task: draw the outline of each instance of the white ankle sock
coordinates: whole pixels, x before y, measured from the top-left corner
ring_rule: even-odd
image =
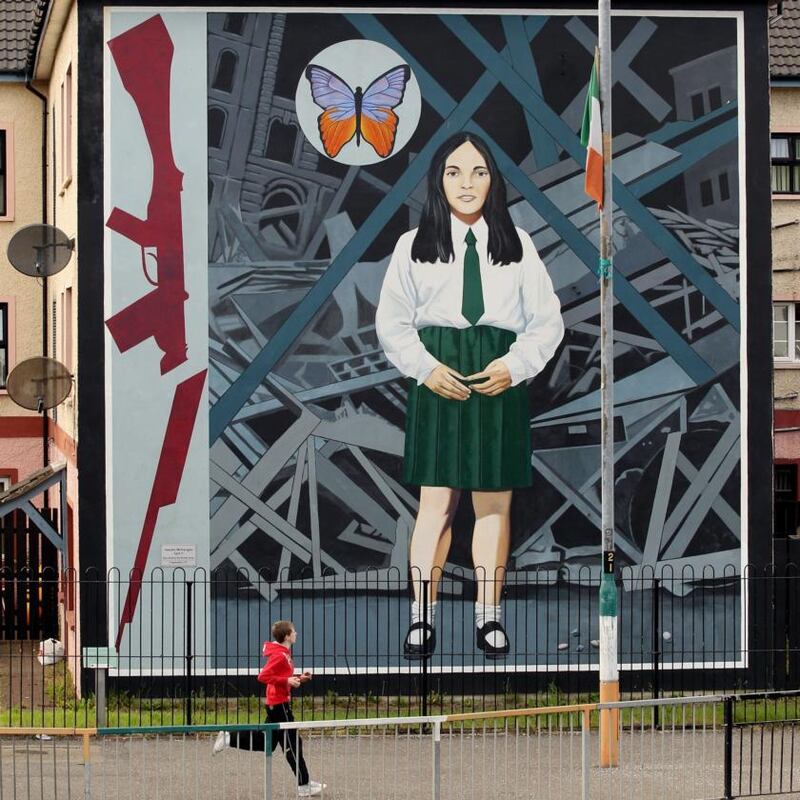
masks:
[[[422,645],[425,641],[427,637],[424,629],[416,629],[409,634],[408,639],[409,644],[417,646]],[[413,601],[411,611],[411,623],[423,622],[422,606],[417,601]],[[436,606],[436,601],[427,605],[427,623],[432,627],[434,627]]]
[[[484,604],[477,602],[475,604],[475,618],[476,628],[479,629],[489,622],[494,621],[501,623],[501,605],[496,605]],[[491,647],[500,648],[504,647],[507,641],[502,631],[495,630],[488,633],[486,637],[486,641]]]

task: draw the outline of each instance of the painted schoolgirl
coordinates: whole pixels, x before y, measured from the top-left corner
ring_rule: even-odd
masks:
[[[531,453],[527,381],[541,371],[554,353],[564,333],[559,301],[529,235],[513,225],[506,203],[505,183],[487,146],[479,137],[461,131],[444,142],[434,155],[428,173],[428,194],[418,227],[399,238],[386,273],[376,315],[376,332],[389,361],[411,379],[407,405],[404,480],[420,486],[419,509],[410,543],[410,562],[414,593],[410,626],[403,646],[406,658],[428,658],[435,646],[435,616],[438,585],[452,539],[452,522],[461,492],[470,490],[476,519],[472,539],[472,556],[477,584],[476,643],[488,658],[503,657],[509,650],[509,638],[502,624],[500,600],[509,551],[511,490],[531,484]],[[421,579],[431,578],[427,615],[421,608]]]

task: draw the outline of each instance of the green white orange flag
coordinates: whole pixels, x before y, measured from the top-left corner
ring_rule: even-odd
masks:
[[[603,207],[603,173],[602,132],[599,83],[598,74],[598,59],[595,55],[583,116],[581,132],[581,142],[586,147],[585,192],[597,202],[599,208]]]

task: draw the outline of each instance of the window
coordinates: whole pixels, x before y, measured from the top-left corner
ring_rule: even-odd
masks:
[[[290,164],[293,163],[295,147],[297,136],[297,128],[291,124],[285,124],[275,118],[270,125],[267,143],[265,153],[266,158]]]
[[[700,188],[701,204],[704,206],[711,206],[714,202],[713,185],[711,180],[705,180],[700,183]]]
[[[773,303],[773,353],[775,360],[789,362],[800,361],[800,315],[796,310],[797,306],[793,303]]]
[[[233,88],[236,69],[238,62],[238,57],[235,52],[228,50],[223,50],[218,57],[214,79],[212,84],[212,88],[223,92],[230,93]]]
[[[4,302],[0,304],[0,388],[6,388],[10,360],[9,355],[9,304]]]
[[[730,197],[730,190],[728,176],[726,172],[725,172],[720,174],[718,179],[719,183],[720,197],[721,201],[727,201]]]
[[[771,136],[771,179],[772,191],[776,193],[800,193],[800,134],[780,134]]]
[[[296,189],[281,185],[268,191],[262,204],[262,210],[259,221],[259,229],[267,242],[285,247],[296,247],[301,218],[300,213],[304,205],[304,199],[297,194]]]
[[[690,97],[692,113],[692,118],[696,119],[703,116],[705,112],[703,92],[695,94]]]
[[[721,95],[721,89],[718,85],[717,87],[712,87],[708,92],[709,110],[712,111],[720,108],[722,104]]]
[[[208,111],[208,146],[215,148],[221,147],[223,142],[226,122],[226,113],[222,108],[216,107],[211,107]]]
[[[59,166],[59,160],[57,154],[58,148],[56,106],[54,102],[51,109],[51,114],[50,118],[52,122],[52,180],[48,179],[52,185],[52,199],[53,219],[56,219],[56,201],[58,192],[57,183],[57,178]]]
[[[5,125],[0,121],[0,220],[9,221],[14,218],[14,184],[13,129],[10,123]]]
[[[61,121],[60,129],[61,133],[60,152],[60,157],[62,168],[62,189],[70,182],[72,177],[72,73],[70,64],[67,70],[64,81],[61,86]]]
[[[0,130],[0,216],[6,216],[7,212],[7,149],[6,130]]]
[[[248,16],[247,14],[233,13],[227,13],[223,25],[223,30],[228,33],[231,33],[235,35],[242,35]]]
[[[782,538],[796,534],[798,527],[797,478],[797,466],[793,464],[780,464],[774,466],[774,537]]]
[[[775,493],[787,495],[793,500],[795,496],[796,478],[796,466],[792,465],[780,465],[775,467]]]
[[[62,336],[61,359],[64,364],[71,373],[72,369],[72,291],[71,287],[67,287],[64,293],[62,293],[62,317],[61,328]]]
[[[17,468],[8,468],[0,467],[0,491],[6,491],[13,486],[19,481],[19,472]]]
[[[51,334],[51,353],[53,358],[58,358],[57,347],[58,342],[57,331],[58,327],[57,322],[58,316],[57,301],[53,299],[51,307],[51,323],[52,327]],[[57,423],[58,419],[58,411],[57,407],[52,407],[52,415],[53,421]]]

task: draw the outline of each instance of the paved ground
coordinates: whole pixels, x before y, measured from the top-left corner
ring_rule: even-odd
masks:
[[[287,764],[278,750],[272,764],[261,754],[228,749],[218,756],[211,757],[212,734],[202,736],[109,738],[93,740],[91,751],[90,798],[188,800],[193,797],[232,800],[264,799],[270,775],[273,799],[297,796]],[[477,735],[467,732],[442,737],[441,752],[441,800],[484,800],[495,797],[558,800],[581,799],[581,737],[579,733],[516,735],[490,730]],[[630,732],[622,734],[620,769],[598,770],[596,732],[590,735],[589,797],[647,800],[698,800],[723,796],[723,736],[721,732]],[[306,755],[312,777],[329,783],[323,796],[335,800],[433,798],[433,744],[430,736],[392,730],[370,735],[306,736]],[[83,757],[79,739],[41,741],[4,738],[0,743],[0,792],[2,797],[49,800],[87,798]],[[800,736],[783,739],[778,750],[775,742],[737,736],[734,742],[734,795],[765,793],[772,775],[772,797],[797,797],[800,790]]]

